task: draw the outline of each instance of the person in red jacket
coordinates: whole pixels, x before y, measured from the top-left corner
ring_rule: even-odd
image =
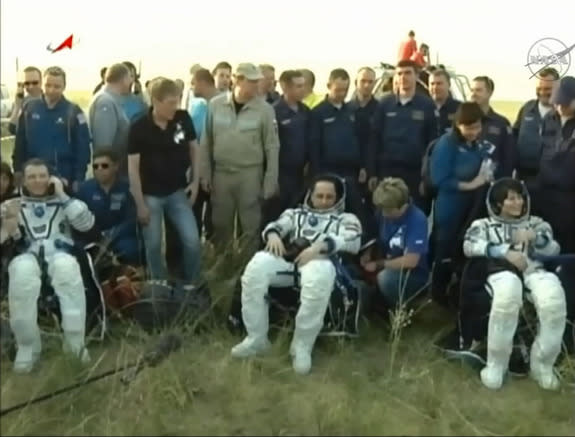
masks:
[[[412,29],[408,34],[408,38],[401,42],[398,55],[398,62],[405,60],[410,60],[413,54],[417,52],[417,44],[415,38],[415,34]]]
[[[426,44],[422,43],[419,49],[411,55],[411,60],[415,62],[420,68],[425,68],[428,64],[429,66],[429,46]]]

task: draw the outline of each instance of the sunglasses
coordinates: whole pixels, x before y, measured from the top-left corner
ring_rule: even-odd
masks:
[[[99,163],[101,164],[96,163],[92,165],[92,167],[95,171],[96,170],[100,168],[104,169],[108,169],[110,165],[107,163]]]
[[[36,86],[41,82],[37,81],[26,81],[22,84],[24,84],[24,86]]]

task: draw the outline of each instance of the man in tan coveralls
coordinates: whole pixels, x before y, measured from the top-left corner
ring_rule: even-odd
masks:
[[[233,74],[234,84],[233,91],[213,98],[209,103],[204,133],[201,140],[202,171],[201,176],[203,188],[211,194],[214,243],[221,247],[230,243],[233,238],[235,214],[238,214],[243,236],[242,243],[248,245],[248,253],[257,250],[260,239],[262,201],[271,198],[277,191],[279,143],[274,111],[271,105],[258,97],[258,81],[264,77],[258,67],[250,63],[241,63]]]

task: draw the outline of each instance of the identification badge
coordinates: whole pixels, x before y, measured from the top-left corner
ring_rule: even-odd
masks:
[[[333,122],[335,121],[335,117],[329,117],[331,118],[327,118],[323,120],[324,124],[334,123]]]
[[[286,125],[290,124],[292,120],[288,118],[289,119],[282,120],[281,123],[282,125]]]
[[[386,117],[395,117],[397,116],[397,112],[387,112],[386,115]]]
[[[113,201],[110,206],[110,210],[115,211],[117,211],[121,209],[122,203],[119,201]]]
[[[412,113],[412,119],[414,120],[421,121],[425,119],[424,111],[418,110],[414,110]]]
[[[501,133],[501,129],[496,126],[489,126],[488,128],[488,132],[489,134],[500,135]]]
[[[447,117],[449,121],[453,121],[455,117],[455,113],[448,114],[448,117]]]

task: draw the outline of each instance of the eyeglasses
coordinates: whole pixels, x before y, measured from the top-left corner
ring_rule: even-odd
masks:
[[[104,169],[108,169],[110,165],[107,163],[99,163],[101,164],[96,163],[92,165],[92,167],[95,171],[96,170],[100,168]]]
[[[37,81],[26,81],[22,84],[24,84],[24,86],[36,86],[41,82]]]

